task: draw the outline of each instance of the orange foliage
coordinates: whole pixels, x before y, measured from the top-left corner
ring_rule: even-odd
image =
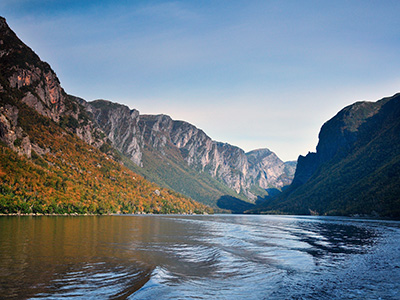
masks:
[[[169,190],[156,186],[113,160],[99,150],[88,145],[74,135],[64,130],[57,124],[44,117],[38,115],[32,110],[24,106],[20,110],[19,122],[32,141],[47,153],[41,156],[33,152],[32,159],[19,156],[4,145],[0,145],[0,213],[14,213],[18,212],[27,213],[106,213],[172,213],[211,212],[211,209],[186,197]]]

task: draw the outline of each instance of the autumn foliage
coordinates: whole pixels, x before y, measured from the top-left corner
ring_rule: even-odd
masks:
[[[169,190],[161,188],[139,176],[97,149],[86,144],[71,132],[62,128],[56,123],[47,118],[40,115],[29,107],[19,104],[19,112],[18,123],[28,135],[32,143],[39,147],[41,154],[32,151],[32,157],[20,156],[4,144],[0,143],[0,213],[40,213],[49,214],[53,213],[62,214],[66,213],[93,214],[126,213],[199,213],[210,212],[209,208],[188,198]]]
[[[85,214],[134,213],[199,213],[210,212],[210,208],[172,191],[161,188],[129,170],[120,163],[121,157],[99,129],[91,132],[100,141],[97,145],[99,149],[88,145],[76,135],[77,131],[85,132],[91,121],[89,115],[75,97],[67,95],[61,87],[58,78],[49,65],[41,60],[30,48],[25,45],[7,25],[4,18],[0,18],[0,40],[1,44],[0,67],[0,214],[23,213],[66,214],[73,213]]]

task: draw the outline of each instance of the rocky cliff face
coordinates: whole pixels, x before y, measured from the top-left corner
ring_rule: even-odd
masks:
[[[4,18],[0,18],[0,44],[1,46],[0,57],[2,68],[2,89],[5,90],[17,89],[23,93],[22,102],[33,108],[43,115],[52,119],[57,122],[60,120],[60,116],[67,110],[66,100],[66,96],[59,83],[58,79],[47,63],[41,61],[39,58],[31,49],[21,42],[15,34],[8,26]]]
[[[68,214],[153,213],[194,213],[212,212],[209,208],[173,191],[166,189],[151,183],[122,165],[113,158],[123,159],[112,146],[103,131],[93,122],[85,108],[86,102],[79,98],[67,95],[61,87],[57,77],[48,64],[42,62],[34,52],[20,41],[7,25],[5,19],[0,17],[0,213],[11,214]]]
[[[2,99],[2,103],[8,102],[8,107],[2,106],[2,121],[3,133],[4,136],[9,136],[8,141],[12,140],[13,132],[15,132],[15,139],[19,142],[21,134],[16,120],[18,120],[18,109],[10,99],[18,99],[23,103],[32,108],[40,114],[62,125],[69,130],[75,133],[86,142],[100,147],[105,141],[99,138],[102,134],[100,130],[96,128],[88,117],[85,110],[74,97],[67,95],[62,88],[58,79],[55,73],[48,64],[42,61],[29,47],[24,44],[8,26],[5,19],[0,16],[0,64],[1,68],[0,81],[0,92]],[[24,145],[24,153],[29,155],[28,139],[22,137],[22,141],[20,146]],[[13,114],[13,122],[9,124],[5,120],[12,115],[9,114]],[[3,138],[3,141],[7,142],[7,138]],[[9,127],[12,123],[13,128]]]
[[[28,135],[24,132],[22,128],[18,126],[18,109],[14,106],[9,105],[5,105],[0,108],[0,140],[4,143],[9,147],[20,155],[26,155],[29,159],[31,156],[32,146]]]
[[[322,126],[316,153],[310,153],[304,157],[300,156],[294,180],[292,184],[279,196],[262,204],[258,211],[263,213],[268,211],[299,214],[357,215],[389,217],[400,219],[400,186],[399,182],[400,174],[400,94],[374,102],[358,102],[345,108]]]
[[[249,162],[249,173],[248,175],[254,183],[264,189],[273,188],[281,188],[288,185],[292,182],[296,166],[296,162],[284,162],[278,158],[276,154],[271,151],[267,149],[260,149],[246,153],[247,158]]]
[[[190,167],[200,173],[206,173],[215,178],[239,194],[241,193],[250,199],[255,199],[258,195],[251,189],[255,186],[262,189],[274,187],[279,188],[289,184],[293,178],[294,168],[293,164],[285,164],[272,152],[267,149],[256,150],[246,154],[242,149],[228,144],[214,141],[201,130],[184,121],[176,121],[165,115],[140,115],[138,111],[132,110],[125,106],[102,100],[97,100],[86,105],[87,109],[93,116],[99,126],[107,135],[117,149],[129,156],[134,163],[145,168],[142,160],[143,152],[156,150],[160,154],[160,158],[170,155],[177,155]],[[171,148],[176,150],[171,153]]]
[[[31,156],[32,150],[37,154],[42,155],[49,153],[49,149],[45,149],[30,137],[19,124],[21,109],[26,105],[69,132],[75,134],[85,142],[98,148],[104,152],[116,154],[113,146],[126,156],[147,176],[155,181],[197,199],[204,199],[226,195],[253,200],[266,194],[265,189],[272,187],[280,188],[288,184],[293,176],[293,166],[287,166],[268,150],[258,150],[248,154],[238,147],[214,141],[201,130],[186,122],[173,120],[167,115],[140,115],[137,110],[131,110],[125,106],[105,101],[96,101],[88,103],[84,100],[65,93],[55,73],[48,64],[44,62],[27,46],[22,42],[8,26],[4,18],[0,18],[0,95],[1,99],[0,112],[0,140],[21,155]],[[193,186],[197,186],[196,191],[186,192]]]

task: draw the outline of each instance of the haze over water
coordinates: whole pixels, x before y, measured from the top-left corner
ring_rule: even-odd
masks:
[[[15,299],[109,299],[345,299],[400,299],[400,222],[355,220],[345,218],[216,215],[212,216],[112,216],[68,217],[0,217],[0,298]]]

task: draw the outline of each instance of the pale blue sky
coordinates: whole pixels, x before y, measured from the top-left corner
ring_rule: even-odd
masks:
[[[315,151],[320,127],[343,107],[359,100],[377,100],[400,91],[400,1],[145,1],[1,0],[0,15],[4,16],[16,34],[44,60],[50,63],[68,93],[90,100],[102,98],[125,104],[144,113],[165,113],[173,118],[187,121],[204,130],[211,138],[236,145],[247,151],[258,148],[269,148],[284,160],[294,160],[310,151]]]

